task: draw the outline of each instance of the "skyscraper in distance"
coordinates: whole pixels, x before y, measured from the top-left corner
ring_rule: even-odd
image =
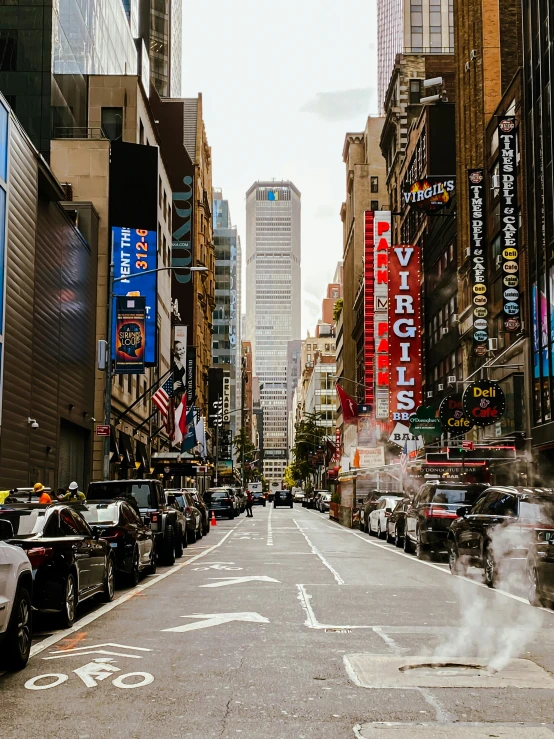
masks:
[[[289,341],[300,338],[301,322],[301,194],[291,181],[260,181],[253,184],[246,193],[246,305],[247,311],[246,334],[252,345],[254,373],[259,378],[261,389],[260,398],[263,417],[264,458],[263,469],[266,479],[281,482],[287,462],[287,345]]]
[[[400,0],[377,0],[378,56],[378,96],[379,112],[383,110],[385,96],[394,66],[396,55],[400,53],[413,54],[430,54],[453,53],[454,41],[453,0]]]

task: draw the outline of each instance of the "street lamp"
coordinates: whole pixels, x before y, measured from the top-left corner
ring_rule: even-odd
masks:
[[[110,267],[108,298],[108,316],[107,337],[106,384],[105,407],[105,424],[110,426],[111,416],[112,374],[112,333],[113,311],[113,301],[115,297],[121,297],[114,294],[114,284],[123,281],[127,281],[140,276],[166,271],[170,271],[177,268],[172,266],[166,267],[162,267],[119,277],[114,277],[114,264],[112,259]],[[105,479],[109,479],[110,441],[110,435],[104,438],[104,475]],[[209,272],[208,268],[204,266],[200,267],[192,267],[183,268],[193,272]],[[177,269],[184,269],[180,267]]]

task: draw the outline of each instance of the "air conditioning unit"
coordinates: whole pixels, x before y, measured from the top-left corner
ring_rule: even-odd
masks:
[[[452,323],[459,323],[459,318],[458,314],[452,314],[451,319]]]
[[[470,53],[470,59],[473,60],[477,59],[477,50],[473,49]]]
[[[502,255],[497,255],[495,261],[495,263],[496,267],[500,267],[502,264]]]
[[[443,327],[441,330],[441,335],[445,335],[448,334],[449,330],[447,327]]]
[[[470,257],[471,255],[471,247],[467,247],[465,250],[465,257]]]
[[[500,175],[498,174],[493,174],[491,178],[491,189],[499,189],[500,187]]]
[[[468,60],[465,64],[465,70],[466,72],[470,71],[471,64]]]
[[[440,385],[439,383],[437,387],[439,392],[443,391],[444,389],[444,385],[441,383]]]
[[[427,391],[426,394],[426,398],[430,399],[431,398],[433,397],[433,392],[431,391]]]
[[[488,349],[491,351],[496,351],[498,348],[498,338],[489,338],[488,341]]]
[[[448,384],[455,384],[457,380],[456,376],[448,376],[447,379]]]

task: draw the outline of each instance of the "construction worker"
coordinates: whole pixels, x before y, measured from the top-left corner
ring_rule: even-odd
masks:
[[[69,484],[68,492],[59,499],[65,502],[81,502],[86,500],[85,495],[78,490],[78,482],[74,481]]]
[[[38,482],[34,485],[33,490],[34,494],[39,497],[39,504],[50,504],[52,501],[51,496],[47,493],[45,488],[43,484]]]

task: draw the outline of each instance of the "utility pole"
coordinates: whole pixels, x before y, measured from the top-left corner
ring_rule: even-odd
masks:
[[[242,489],[245,490],[245,448],[246,438],[245,415],[245,399],[247,377],[245,369],[246,359],[243,355],[241,366],[241,443],[241,481]]]

